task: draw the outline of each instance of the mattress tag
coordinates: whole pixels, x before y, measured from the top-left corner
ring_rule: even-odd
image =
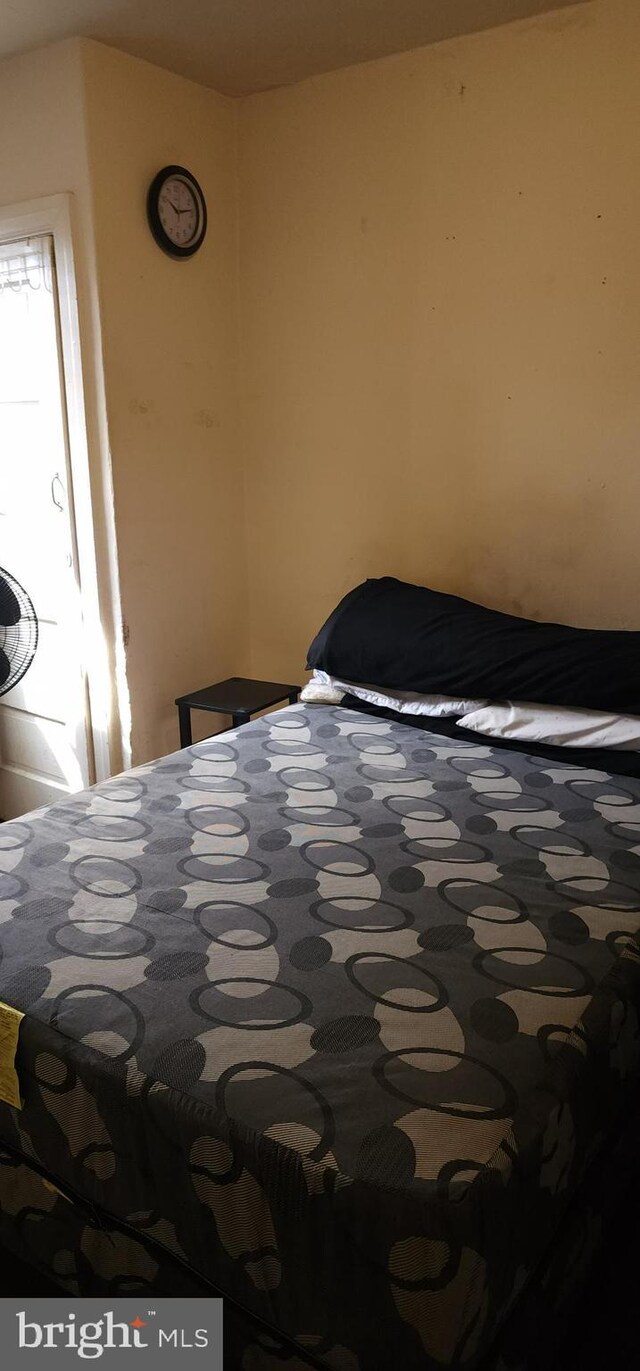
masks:
[[[41,1176],[40,1178],[44,1186],[49,1192],[66,1201],[69,1202],[69,1196],[62,1191],[53,1183]]]
[[[0,1001],[0,1100],[18,1109],[22,1108],[18,1076],[15,1067],[15,1061],[20,1027],[24,1014]]]

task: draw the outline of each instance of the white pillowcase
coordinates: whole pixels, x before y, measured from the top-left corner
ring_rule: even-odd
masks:
[[[461,700],[443,695],[419,694],[369,685],[363,685],[342,681],[321,670],[315,670],[309,682],[302,689],[300,699],[305,702],[339,703],[346,692],[373,705],[412,715],[443,716],[465,714],[482,708],[488,702],[480,700]]]
[[[461,700],[443,695],[424,695],[343,681],[320,670],[315,670],[310,680],[302,689],[300,698],[303,702],[340,703],[346,693],[373,705],[410,715],[440,716],[463,715],[458,721],[459,726],[487,736],[567,747],[640,751],[640,717],[615,715],[604,712],[524,702],[490,703],[486,701]]]
[[[323,672],[314,671],[310,680],[305,684],[300,693],[299,699],[303,702],[332,703],[340,703],[345,693],[344,688],[332,685],[330,676]]]
[[[640,751],[640,717],[615,715],[604,712],[522,702],[506,702],[502,704],[490,704],[466,715],[458,721],[458,726],[492,737],[542,743],[571,748],[605,748],[619,750]]]

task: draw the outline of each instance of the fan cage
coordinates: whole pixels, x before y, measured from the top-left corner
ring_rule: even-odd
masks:
[[[32,662],[38,643],[38,623],[32,601],[22,585],[7,571],[0,566],[0,582],[4,579],[18,602],[20,609],[20,618],[15,625],[0,625],[0,647],[10,662],[10,674],[0,687],[0,696],[5,694],[16,686],[25,674]]]

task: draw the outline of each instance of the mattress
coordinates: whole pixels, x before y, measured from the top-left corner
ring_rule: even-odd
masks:
[[[637,1188],[634,1183],[640,1136],[640,1115],[636,1107],[635,1116],[590,1167],[554,1237],[552,1251],[525,1286],[500,1333],[499,1342],[482,1362],[483,1371],[563,1371],[578,1364],[596,1325],[597,1311],[586,1312],[583,1290],[600,1253],[612,1253],[612,1271],[618,1269],[638,1212]],[[97,1213],[45,1179],[30,1165],[0,1146],[0,1248],[5,1264],[10,1253],[58,1284],[61,1293],[109,1299],[118,1294],[130,1296],[208,1296],[212,1288],[148,1234]],[[226,1300],[224,1314],[224,1371],[318,1371],[317,1339],[304,1349]]]
[[[152,1245],[332,1371],[481,1366],[554,1241],[582,1183],[635,1104],[640,1066],[640,780],[428,732],[342,707],[297,704],[0,828],[0,1000],[22,1012],[17,1062],[23,1109],[0,1104],[0,1146],[96,1217]],[[80,1254],[90,1268],[95,1244]]]

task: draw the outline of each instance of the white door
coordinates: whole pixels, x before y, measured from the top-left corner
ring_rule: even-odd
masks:
[[[33,601],[39,625],[39,642],[34,662],[17,687],[0,697],[0,819],[14,817],[89,784],[93,778],[86,682],[83,675],[82,624],[73,521],[73,507],[67,445],[66,413],[61,364],[58,312],[52,238],[44,235],[0,246],[0,565],[20,581]]]

